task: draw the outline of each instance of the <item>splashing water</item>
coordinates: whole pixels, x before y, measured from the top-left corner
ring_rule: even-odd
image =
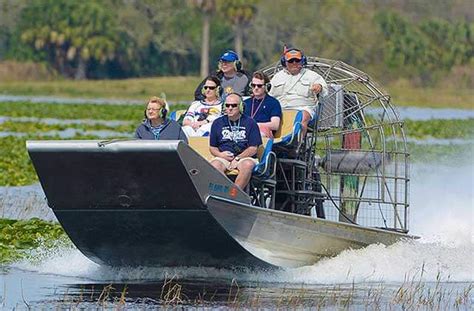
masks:
[[[73,247],[63,247],[41,254],[42,260],[38,263],[25,261],[14,264],[14,268],[46,274],[51,274],[101,282],[161,280],[171,276],[178,276],[182,278],[204,278],[231,279],[237,276],[242,281],[318,284],[380,282],[402,282],[414,278],[425,281],[435,281],[439,280],[449,282],[474,282],[474,274],[472,263],[474,257],[473,188],[474,165],[469,157],[467,161],[458,162],[455,167],[439,166],[432,164],[417,164],[413,166],[412,178],[411,233],[422,237],[416,241],[403,241],[390,246],[380,245],[371,245],[363,249],[345,251],[333,258],[328,258],[308,267],[271,271],[233,271],[224,269],[197,267],[187,267],[167,268],[161,267],[115,268],[100,266],[92,262]]]

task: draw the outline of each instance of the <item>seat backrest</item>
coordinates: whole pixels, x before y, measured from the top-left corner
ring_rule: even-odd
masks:
[[[279,129],[275,132],[274,138],[281,138],[292,133],[294,125],[294,121],[296,116],[298,112],[298,110],[283,110],[282,112],[282,116],[280,125]]]
[[[189,146],[197,152],[204,158],[207,160],[212,160],[213,156],[210,152],[209,137],[188,137],[188,142]]]
[[[209,137],[190,137],[189,136],[188,141],[189,146],[197,152],[203,157],[208,160],[210,160],[215,157],[210,153]],[[265,146],[267,146],[268,138],[264,138],[262,139],[263,143],[258,147],[257,156],[260,161],[265,154]],[[270,146],[270,150],[271,152],[271,148]]]
[[[169,117],[171,117],[169,118],[175,121],[179,120],[180,117],[185,113],[186,113],[187,110],[179,110],[171,112]]]

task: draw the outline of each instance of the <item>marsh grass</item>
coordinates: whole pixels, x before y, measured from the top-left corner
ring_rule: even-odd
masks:
[[[314,286],[303,284],[298,287],[271,288],[267,287],[253,287],[239,285],[237,280],[233,279],[226,289],[227,293],[216,294],[216,291],[208,293],[206,289],[197,292],[189,291],[185,283],[181,283],[176,275],[171,277],[167,276],[161,285],[157,284],[154,291],[145,296],[136,292],[130,295],[133,291],[133,284],[111,284],[82,286],[79,291],[75,290],[65,289],[65,294],[55,302],[56,306],[62,309],[72,309],[95,308],[101,310],[119,310],[134,309],[145,310],[158,308],[168,310],[201,309],[219,308],[234,310],[253,310],[257,309],[272,310],[302,309],[321,310],[469,310],[472,302],[473,283],[460,287],[454,287],[442,280],[440,273],[439,278],[434,282],[425,282],[420,278],[412,277],[397,285],[386,285],[382,283],[362,284],[343,284]],[[36,307],[42,307],[40,302]]]
[[[0,124],[0,131],[8,132],[31,133],[45,132],[56,131],[63,131],[69,129],[74,129],[84,131],[95,131],[106,130],[124,133],[129,133],[132,138],[134,133],[137,126],[134,122],[129,122],[129,125],[123,124],[114,125],[96,124],[88,124],[84,123],[80,124],[49,124],[41,122],[41,120],[37,120],[40,122],[24,121],[16,121],[8,120]]]
[[[409,137],[421,139],[426,138],[436,138],[440,139],[459,138],[474,138],[474,119],[466,119],[460,120],[456,119],[442,120],[438,119],[423,121],[404,120],[404,127]]]
[[[116,120],[133,121],[138,125],[143,118],[143,110],[146,104],[140,105],[117,105],[109,104],[105,105],[95,104],[64,104],[42,103],[20,102],[0,102],[0,116],[13,117],[28,117],[41,119],[42,118],[71,119]],[[170,111],[182,109],[186,109],[188,105],[172,105]]]
[[[192,101],[195,88],[201,80],[199,77],[191,77],[164,77],[117,80],[94,80],[78,81],[66,80],[44,81],[18,81],[0,82],[0,88],[4,94],[19,95],[34,95],[64,97],[95,98],[136,99],[144,101],[151,96],[166,93],[169,101]],[[410,82],[402,80],[388,84],[385,88],[392,98],[394,105],[443,108],[457,108],[474,109],[474,93],[473,89],[445,85],[441,88],[423,88],[414,86]]]
[[[198,77],[159,77],[155,78],[148,78],[117,80],[89,80],[81,81],[67,80],[45,81],[14,81],[0,82],[0,88],[4,94],[21,95],[34,95],[64,97],[97,98],[130,99],[139,99],[144,101],[153,95],[159,96],[162,93],[166,93],[168,100],[177,101],[189,101],[193,100],[195,87],[200,83],[202,79]]]
[[[474,109],[474,90],[470,88],[460,88],[453,86],[433,88],[425,88],[415,87],[411,85],[406,81],[391,83],[385,88],[392,98],[392,102],[397,106],[412,106],[438,108],[451,108]]]

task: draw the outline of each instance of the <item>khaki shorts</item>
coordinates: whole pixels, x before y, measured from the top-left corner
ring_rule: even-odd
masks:
[[[230,167],[231,162],[228,161],[222,158],[218,157],[214,157],[210,162],[211,162],[215,160],[221,162],[225,167],[227,171],[231,170]],[[259,163],[258,159],[250,157],[246,157],[242,158],[239,158],[241,159],[237,162],[239,163],[245,160],[249,160],[253,161],[255,165]]]

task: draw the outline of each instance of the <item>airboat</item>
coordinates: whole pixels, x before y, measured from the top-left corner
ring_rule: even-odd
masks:
[[[27,141],[27,148],[50,207],[72,241],[82,253],[97,263],[115,266],[189,266],[283,268],[312,265],[322,258],[334,256],[345,250],[361,248],[374,243],[390,244],[415,237],[408,234],[409,186],[409,156],[403,126],[388,95],[366,74],[342,62],[309,56],[306,67],[324,77],[329,87],[329,94],[320,100],[317,117],[304,138],[301,134],[301,114],[295,111],[284,111],[281,128],[272,140],[267,140],[259,153],[260,164],[256,167],[248,189],[243,191],[235,186],[230,178],[216,171],[208,162],[208,138],[191,138],[188,144],[178,141],[145,141],[141,140]],[[270,77],[283,68],[278,62],[262,69]]]

